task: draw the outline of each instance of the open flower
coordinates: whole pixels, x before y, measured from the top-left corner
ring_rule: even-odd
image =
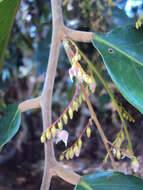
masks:
[[[87,74],[83,69],[79,63],[80,62],[75,62],[77,63],[73,63],[72,67],[69,69],[69,73],[71,81],[73,82],[73,77],[76,77],[77,80],[82,83],[83,81],[88,84],[90,89],[93,94],[94,92],[96,87],[96,83],[95,82],[90,75]]]
[[[69,133],[65,130],[63,130],[57,129],[57,133],[56,144],[60,142],[61,141],[63,141],[65,145],[66,146],[67,146],[68,136],[69,138]]]

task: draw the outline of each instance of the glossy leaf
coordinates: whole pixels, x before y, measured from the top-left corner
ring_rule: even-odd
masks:
[[[112,172],[108,171],[106,172],[98,172],[85,176],[83,176],[81,182],[75,188],[75,190],[143,190],[143,180],[134,176],[128,175],[122,174],[124,173],[116,172]]]
[[[102,57],[108,71],[112,79],[122,94],[129,102],[131,104],[135,107],[142,113],[143,113],[143,27],[138,30],[133,26],[132,25],[128,25],[128,26],[121,27],[114,30],[109,33],[105,34],[101,33],[96,33],[94,36],[93,44],[96,49],[98,50]]]
[[[4,1],[0,1],[0,65],[2,65],[2,61],[4,56],[5,49],[7,45],[9,36],[10,34],[13,23],[16,13],[18,6],[20,2],[20,0],[2,0]]]
[[[14,104],[11,104],[10,106],[9,104],[5,111],[4,115],[0,120],[0,148],[1,148],[11,140],[15,135],[18,131],[20,126],[21,118],[21,114],[18,108],[18,105]]]

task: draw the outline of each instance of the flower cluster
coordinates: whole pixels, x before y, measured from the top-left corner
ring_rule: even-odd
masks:
[[[92,122],[91,117],[88,121],[87,125],[86,126],[82,131],[75,143],[69,148],[63,152],[60,156],[60,160],[63,160],[64,158],[68,159],[66,160],[73,159],[74,156],[79,157],[81,151],[82,145],[82,138],[85,133],[86,133],[87,137],[90,138],[91,134],[91,128]]]
[[[66,144],[64,145],[67,146],[68,136],[69,136],[67,131],[65,130],[63,130],[63,126],[67,124],[69,119],[73,119],[73,115],[76,110],[77,112],[80,106],[84,100],[84,96],[81,92],[78,96],[79,87],[77,84],[75,92],[71,101],[59,118],[54,122],[53,122],[51,126],[48,127],[46,131],[44,131],[41,137],[41,141],[43,144],[46,140],[50,140],[52,138],[56,138],[56,143],[62,141]],[[87,86],[86,91],[86,93],[89,94],[89,91]]]
[[[125,119],[129,121],[130,122],[135,123],[135,119],[129,114],[121,104],[118,104],[118,106],[120,110],[120,111]]]
[[[94,79],[89,75],[86,73],[85,72],[79,63],[80,62],[75,62],[74,60],[74,63],[73,63],[71,68],[69,70],[69,74],[71,81],[73,81],[73,77],[77,77],[75,78],[81,83],[84,81],[89,87],[92,93],[94,93],[96,86]],[[74,59],[75,61],[75,56]]]
[[[88,85],[90,90],[91,90],[92,93],[94,93],[96,86],[96,84],[94,78],[85,72],[80,63],[81,59],[80,52],[79,54],[78,48],[75,43],[71,41],[65,40],[63,44],[64,44],[64,47],[66,51],[68,57],[70,61],[72,66],[71,67],[69,70],[69,75],[72,82],[73,82],[73,77],[75,77],[76,78],[78,82],[82,83],[84,82]],[[73,51],[72,47],[73,45],[74,49]]]

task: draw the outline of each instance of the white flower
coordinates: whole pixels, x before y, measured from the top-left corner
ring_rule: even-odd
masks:
[[[57,129],[57,133],[56,144],[60,142],[61,141],[63,141],[66,147],[67,145],[67,143],[69,135],[68,131],[64,130]]]
[[[94,93],[96,88],[96,82],[95,84],[94,82],[89,85],[89,86],[92,93]]]
[[[76,66],[73,65],[69,70],[69,73],[71,81],[73,82],[73,77],[75,77],[81,80],[81,77],[78,76],[79,70]]]

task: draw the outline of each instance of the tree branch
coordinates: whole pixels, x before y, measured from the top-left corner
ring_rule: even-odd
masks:
[[[43,89],[42,94],[41,96],[34,99],[28,100],[25,101],[19,104],[19,108],[21,112],[24,112],[28,110],[41,107],[42,111],[43,127],[44,132],[50,124],[51,126],[52,104],[52,96],[55,77],[58,60],[61,41],[66,37],[67,39],[67,37],[75,41],[86,42],[91,42],[93,38],[93,33],[91,32],[76,31],[68,28],[64,26],[63,21],[62,15],[61,0],[51,0],[52,14],[52,39],[48,64],[45,81]],[[77,174],[62,167],[62,165],[57,162],[55,158],[53,144],[52,140],[48,141],[45,141],[47,142],[44,144],[45,154],[45,162],[43,178],[41,188],[41,190],[47,190],[49,189],[52,176],[56,174],[57,175],[66,181],[74,185],[80,182],[80,176]]]
[[[52,40],[49,58],[47,72],[42,94],[41,97],[41,103],[43,122],[43,130],[46,130],[49,125],[51,125],[52,96],[54,83],[56,71],[58,60],[60,47],[61,41],[61,36],[63,32],[62,30],[63,26],[62,12],[61,5],[61,1],[59,0],[51,0],[52,12],[52,16],[53,20],[52,24],[53,30],[52,36]],[[41,188],[41,190],[45,190],[49,189],[49,184],[51,180],[51,178],[53,174],[49,175],[51,169],[54,172],[53,168],[55,168],[55,172],[60,176],[63,176],[63,178],[71,181],[73,175],[70,175],[70,178],[66,178],[68,172],[63,169],[65,168],[61,168],[60,172],[57,173],[59,166],[55,159],[53,144],[52,140],[45,142],[45,162],[44,173]],[[76,178],[78,178],[76,181],[80,180],[78,175],[74,175],[74,179],[72,181],[75,181]]]
[[[62,164],[57,162],[55,165],[56,166],[52,169],[55,171],[55,174],[66,181],[71,184],[76,185],[80,182],[80,175],[79,175],[72,171],[68,169],[64,168],[63,168]]]
[[[91,32],[79,31],[70,29],[64,26],[63,25],[63,30],[62,39],[66,38],[64,37],[72,39],[74,41],[83,42],[88,43],[86,42],[91,42],[93,39],[93,33]]]
[[[41,97],[38,97],[34,99],[31,99],[24,101],[23,102],[19,104],[19,108],[21,112],[21,113],[31,109],[35,109],[40,107],[40,101]]]

